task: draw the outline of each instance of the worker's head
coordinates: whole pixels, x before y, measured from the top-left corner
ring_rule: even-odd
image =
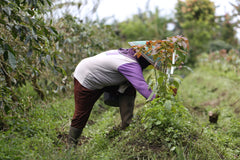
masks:
[[[141,65],[142,69],[145,69],[147,66],[152,65],[157,69],[159,69],[161,64],[160,58],[154,59],[151,53],[153,51],[148,51],[150,52],[144,53],[142,52],[140,57],[137,58],[140,65]],[[147,41],[134,41],[132,42],[128,42],[130,46],[134,48],[135,52],[137,49],[136,45],[137,46],[143,46],[145,45]],[[148,50],[148,47],[145,47],[145,50]]]
[[[140,65],[142,69],[142,70],[146,68],[150,65],[152,64],[150,63],[142,56],[141,55],[138,59],[137,57],[137,60]]]

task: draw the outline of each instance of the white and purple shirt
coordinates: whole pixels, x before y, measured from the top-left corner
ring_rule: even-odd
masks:
[[[121,49],[117,50],[112,50],[101,53],[95,56],[84,59],[78,64],[74,72],[74,76],[79,82],[82,85],[90,90],[101,89],[108,86],[112,86],[121,85],[129,81],[134,87],[138,92],[146,98],[148,98],[152,92],[148,85],[144,79],[141,67],[136,58],[133,51],[128,52],[124,53],[123,52],[132,49]]]

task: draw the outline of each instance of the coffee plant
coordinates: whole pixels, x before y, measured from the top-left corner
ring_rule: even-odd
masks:
[[[165,40],[146,41],[146,45],[136,45],[132,47],[136,50],[136,55],[139,56],[149,57],[152,59],[148,61],[150,61],[154,67],[152,67],[148,78],[149,84],[153,89],[153,94],[149,97],[149,101],[155,93],[156,98],[146,104],[142,111],[141,111],[137,117],[139,117],[145,135],[141,135],[151,144],[155,146],[162,146],[166,147],[169,151],[175,151],[177,146],[187,141],[190,135],[186,133],[192,129],[190,125],[192,121],[191,116],[187,109],[182,105],[180,103],[175,96],[177,95],[177,90],[180,84],[180,79],[173,75],[174,69],[179,67],[181,68],[185,61],[188,54],[189,46],[188,39],[185,37],[177,35],[178,36],[169,37]]]
[[[177,77],[169,76],[174,73],[173,72],[175,67],[180,67],[184,64],[186,57],[188,53],[189,47],[188,39],[186,37],[178,36],[172,36],[174,37],[169,37],[165,40],[147,41],[145,45],[137,45],[132,47],[137,50],[136,55],[139,56],[144,56],[151,57],[154,62],[153,66],[155,67],[152,70],[153,74],[150,74],[149,81],[151,87],[152,85],[153,91],[152,95],[148,98],[151,99],[153,95],[154,94],[155,94],[160,97],[165,98],[169,95],[173,95],[176,96],[180,81]]]
[[[0,48],[0,54],[1,94],[0,107],[4,114],[8,114],[9,111],[14,111],[16,108],[23,109],[24,97],[32,99],[28,95],[24,95],[25,92],[19,92],[19,88],[27,86],[28,90],[31,86],[42,100],[46,99],[50,94],[54,94],[60,91],[65,91],[71,87],[71,75],[73,72],[75,67],[82,58],[95,55],[104,50],[115,48],[120,48],[119,43],[110,25],[105,25],[100,23],[88,22],[85,23],[81,20],[68,14],[64,14],[62,18],[58,19],[50,19],[49,17],[52,1],[48,0],[35,1],[31,0],[4,0],[0,2],[0,10],[1,16],[0,23],[1,29]]]
[[[46,6],[52,5],[50,0],[38,0],[40,1],[32,0],[1,0],[0,5],[0,28],[1,32],[0,45],[0,54],[1,94],[1,113],[7,113],[15,108],[21,107],[20,101],[22,98],[17,94],[16,89],[17,88],[28,83],[32,84],[33,88],[38,94],[41,99],[45,98],[44,92],[38,83],[40,75],[47,70],[58,71],[64,73],[58,63],[59,57],[57,56],[58,52],[55,48],[55,42],[59,40],[58,34],[50,21],[48,24],[44,18],[46,11]]]

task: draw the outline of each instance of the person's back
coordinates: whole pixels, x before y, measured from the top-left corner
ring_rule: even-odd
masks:
[[[121,84],[125,82],[126,82],[126,78],[118,71],[119,67],[125,64],[133,63],[138,64],[136,59],[135,58],[131,58],[122,54],[117,50],[109,50],[111,51],[104,52],[92,57],[87,58],[81,61],[76,68],[75,72],[74,73],[74,77],[85,87],[92,90],[97,89],[101,89],[107,86],[112,86]]]

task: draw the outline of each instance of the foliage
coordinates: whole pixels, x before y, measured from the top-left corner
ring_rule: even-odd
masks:
[[[65,107],[68,105],[74,106],[73,102],[72,97],[68,97],[69,100],[60,101],[62,102],[35,104],[35,107],[28,111],[22,111],[21,114],[15,115],[11,117],[4,117],[4,122],[5,120],[7,126],[4,129],[4,131],[0,131],[0,146],[1,150],[0,155],[1,159],[53,159],[49,158],[54,152],[59,153],[59,147],[62,143],[60,138],[64,139],[64,134],[65,127],[68,123],[70,117],[69,113],[73,111],[73,107]],[[57,98],[62,99],[61,96]]]
[[[206,0],[201,1],[193,0],[189,0],[181,1],[183,0],[178,0],[178,3],[176,7],[177,11],[178,12],[176,16],[180,23],[184,23],[186,21],[198,20],[202,20],[204,21],[206,20],[210,22],[214,22],[214,14],[215,10],[214,3],[210,1]]]
[[[46,5],[51,5],[50,0],[34,1],[16,0],[12,1],[2,0],[0,3],[0,8],[1,17],[0,21],[1,31],[0,45],[1,75],[4,78],[1,78],[1,112],[6,113],[10,110],[20,105],[20,98],[15,91],[16,88],[26,84],[26,81],[29,81],[42,99],[45,99],[45,94],[38,84],[38,80],[40,76],[45,69],[55,70],[55,71],[60,69],[57,63],[58,59],[57,54],[58,53],[55,49],[55,43],[58,39],[57,31],[49,24],[45,22],[44,17],[45,10],[42,8]]]
[[[73,96],[55,96],[56,100],[46,101],[42,103],[35,104],[35,107],[24,113],[10,117],[4,117],[4,121],[7,126],[2,130],[0,132],[0,155],[1,159],[38,159],[85,159],[94,156],[97,151],[101,152],[104,146],[108,148],[106,144],[110,142],[103,138],[104,133],[108,127],[113,126],[117,119],[115,114],[118,114],[117,109],[113,107],[103,106],[99,107],[99,105],[104,105],[100,102],[97,102],[96,106],[94,107],[88,123],[83,133],[81,142],[85,145],[80,147],[78,152],[66,149],[67,137],[70,121],[74,112],[74,100]],[[89,148],[94,148],[93,150]]]
[[[215,8],[214,3],[209,0],[203,0],[199,1],[195,0],[188,0],[184,1],[178,0],[178,2],[176,6],[176,11],[177,9],[176,15],[175,15],[178,22],[181,30],[184,35],[184,36],[188,37],[190,44],[191,48],[189,60],[190,63],[194,63],[197,55],[203,52],[209,41],[212,40],[215,34],[216,27],[215,18]]]
[[[233,17],[236,17],[240,15],[240,0],[235,0],[235,3],[231,3],[232,7],[233,5],[234,10]],[[236,20],[235,25],[239,28],[240,27],[239,23],[239,19],[237,19],[237,22]]]
[[[240,66],[239,68],[240,60],[240,55],[238,50],[232,49],[231,50],[227,52],[227,50],[223,49],[221,50],[212,52],[206,55],[207,54],[203,54],[199,56],[199,65],[206,65],[211,66],[212,70],[216,70],[214,69],[220,70],[222,71],[224,75],[227,75],[229,73],[230,76],[233,77],[238,77],[240,73]]]
[[[72,1],[56,0],[52,0],[53,5],[49,6],[49,10],[52,11],[47,15],[47,19],[51,19],[53,17],[56,19],[60,19],[64,17],[65,15],[69,15],[78,17],[80,19],[85,22],[91,22],[93,21],[92,17],[94,17],[101,1],[99,0],[80,0]],[[71,11],[75,10],[74,11],[74,12]],[[86,11],[87,9],[87,13]]]
[[[171,149],[171,151],[174,151],[178,145],[188,140],[188,134],[185,134],[191,130],[191,117],[187,109],[183,106],[178,103],[174,98],[170,99],[166,99],[162,98],[160,99],[155,99],[150,103],[144,107],[144,108],[141,112],[141,122],[144,128],[145,135],[143,136],[150,142],[148,143],[152,143],[160,145],[166,145],[166,149],[167,148]]]
[[[84,23],[80,20],[66,13],[63,18],[59,19],[55,24],[55,26],[59,33],[62,37],[57,44],[58,49],[62,52],[58,55],[62,58],[61,65],[66,70],[67,76],[65,79],[66,83],[69,79],[79,61],[87,57],[95,55],[101,52],[109,49],[120,48],[119,41],[113,31],[113,29],[111,26],[98,23]]]
[[[225,71],[212,64],[213,61],[209,62],[201,62],[192,74],[188,75],[183,81],[179,90],[179,97],[181,97],[183,105],[187,107],[198,122],[199,128],[202,128],[202,135],[195,144],[201,150],[205,153],[208,149],[211,154],[214,154],[213,158],[206,158],[209,159],[239,159],[239,153],[240,149],[239,142],[239,137],[236,137],[236,131],[239,127],[239,83],[240,79],[236,75],[233,70],[227,71],[230,72],[226,74]],[[217,124],[209,124],[209,113],[214,110],[218,110],[220,114],[218,118]],[[233,75],[229,76],[231,71]],[[219,65],[223,65],[220,62]]]
[[[0,131],[0,156],[6,159],[91,159],[97,160],[106,159],[208,159],[239,159],[240,154],[239,123],[239,102],[232,106],[227,106],[231,102],[236,102],[239,92],[238,81],[233,80],[220,75],[221,71],[212,70],[205,64],[186,77],[182,83],[177,97],[166,99],[159,98],[147,103],[144,107],[136,107],[133,121],[127,130],[115,130],[114,125],[118,126],[121,121],[118,108],[105,106],[99,101],[94,107],[88,123],[83,132],[81,140],[81,145],[75,150],[66,150],[66,138],[68,131],[71,114],[74,110],[74,101],[72,96],[57,97],[51,102],[44,102],[40,104],[33,104],[36,106],[29,111],[11,118],[6,118],[5,120],[9,126],[7,131]],[[220,109],[221,115],[217,124],[210,125],[208,121],[207,112],[213,108],[210,106],[203,106],[204,102],[211,101],[222,97],[223,92],[229,93],[221,103]],[[139,101],[140,95],[137,100],[137,106],[146,100]],[[214,90],[217,86],[218,90]]]
[[[129,41],[144,40],[159,39],[163,39],[172,34],[172,33],[167,30],[167,26],[171,21],[172,20],[165,18],[167,17],[160,16],[160,12],[156,7],[155,12],[153,12],[149,11],[135,15],[131,18],[125,21],[118,24],[119,33],[123,40]]]
[[[219,51],[220,50],[225,49],[227,52],[231,50],[232,48],[233,50],[233,46],[222,40],[216,40],[209,42],[209,52]]]
[[[104,50],[115,48],[119,48],[119,42],[112,30],[111,26],[98,23],[84,23],[76,18],[66,14],[63,18],[56,20],[52,25],[52,20],[45,21],[46,10],[42,8],[46,6],[46,2],[51,5],[50,1],[37,1],[36,5],[34,1],[29,1],[29,3],[23,3],[20,1],[10,2],[14,4],[7,3],[7,1],[1,1],[2,12],[1,21],[1,37],[0,45],[1,67],[1,80],[1,105],[2,113],[10,111],[16,108],[22,108],[21,105],[26,105],[20,103],[20,94],[17,88],[27,84],[32,84],[34,89],[39,95],[43,99],[49,95],[62,91],[64,92],[71,87],[71,76],[77,63],[83,58],[94,55]]]
[[[187,55],[189,47],[188,40],[186,37],[179,36],[175,36],[173,37],[169,37],[165,40],[147,41],[145,45],[139,46],[131,46],[137,51],[136,54],[138,56],[143,56],[152,57],[153,61],[152,66],[153,64],[155,68],[159,69],[159,73],[155,71],[155,74],[150,76],[154,76],[153,87],[153,92],[149,99],[151,99],[153,95],[154,94],[155,94],[163,98],[165,98],[169,93],[174,95],[174,97],[177,93],[177,89],[179,86],[179,81],[180,80],[172,78],[171,80],[169,75],[174,73],[169,73],[169,68],[174,69],[173,67],[178,67],[182,65]]]
[[[182,36],[171,37],[166,40],[148,41],[145,46],[134,46],[141,50],[137,55],[150,53],[153,59],[162,61],[158,71],[152,68],[149,78],[150,84],[157,96],[153,101],[147,103],[143,108],[136,107],[136,115],[130,127],[125,130],[120,130],[116,127],[112,128],[114,124],[119,126],[121,119],[116,108],[106,106],[100,101],[95,105],[87,125],[84,130],[81,140],[82,145],[75,150],[66,150],[66,140],[71,117],[74,108],[73,97],[63,96],[53,96],[50,101],[38,101],[38,96],[36,92],[37,86],[42,89],[45,97],[47,92],[62,90],[71,85],[70,76],[78,62],[83,58],[94,55],[103,50],[111,49],[119,46],[119,42],[113,31],[112,26],[95,23],[84,23],[68,14],[54,23],[55,29],[52,25],[45,22],[43,9],[49,1],[25,1],[17,0],[13,1],[1,0],[0,5],[1,17],[0,21],[1,31],[0,46],[1,66],[0,91],[1,95],[0,106],[1,111],[0,120],[0,158],[5,159],[142,159],[236,159],[240,158],[239,115],[239,52],[235,50],[223,50],[201,55],[197,70],[186,77],[180,87],[180,80],[174,75],[168,76],[170,67],[181,67],[187,55],[188,47],[188,40]],[[217,124],[208,124],[208,112],[214,109],[221,113]],[[156,33],[158,39],[163,35],[160,28]],[[145,103],[137,98],[138,106]],[[216,48],[223,43],[217,42]],[[202,21],[194,24],[201,25]],[[142,32],[147,33],[146,27]],[[10,113],[17,113],[19,114],[6,115]],[[148,52],[150,48],[155,52]],[[144,23],[144,26],[153,27]],[[173,59],[178,59],[174,64]],[[203,33],[203,37],[208,35]],[[172,96],[177,94],[178,89],[178,96]]]
[[[238,45],[238,39],[236,37],[236,31],[235,26],[236,28],[237,24],[233,22],[235,18],[235,16],[231,16],[231,15],[227,13],[223,16],[216,17],[216,21],[218,25],[217,35],[216,35],[215,39],[219,39],[226,42],[227,43],[235,47]]]

